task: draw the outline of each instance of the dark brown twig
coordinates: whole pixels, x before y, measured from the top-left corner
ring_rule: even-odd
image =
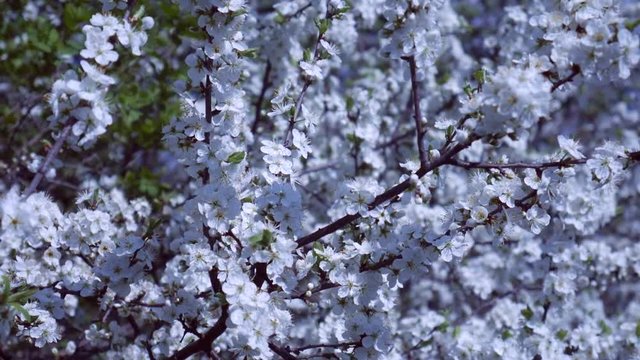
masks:
[[[66,122],[53,147],[49,151],[45,159],[38,169],[36,174],[29,186],[25,192],[24,196],[29,197],[37,188],[47,170],[51,163],[56,157],[60,151],[70,132],[72,127],[77,121],[77,119],[71,116]]]
[[[272,67],[271,62],[267,60],[265,71],[262,82],[262,88],[255,106],[256,107],[255,114],[255,118],[251,128],[251,132],[255,135],[258,128],[259,123],[262,118],[261,113],[265,95],[267,90],[271,85],[269,79]]]
[[[417,79],[417,67],[414,55],[404,59],[409,63],[410,68],[412,92],[415,124],[417,145],[419,155],[420,163],[423,167],[427,162],[427,158],[424,146],[424,137],[425,133],[422,127],[422,117],[420,108],[419,85]]]
[[[346,215],[335,221],[307,235],[302,237],[297,240],[298,247],[302,247],[318,240],[327,235],[331,234],[358,219],[362,216],[359,213],[351,215]],[[453,157],[461,151],[470,146],[473,142],[479,138],[477,135],[473,134],[468,137],[466,141],[460,143],[448,149],[444,149],[442,155],[428,163],[425,164],[415,173],[420,179],[429,172],[447,163]],[[368,205],[369,209],[373,209],[378,206],[397,197],[405,191],[410,188],[412,180],[408,179],[390,188],[378,196]]]
[[[577,64],[573,64],[571,68],[571,73],[567,76],[564,78],[554,82],[551,89],[551,93],[555,92],[558,88],[567,83],[573,81],[574,78],[581,73],[581,69],[579,65]]]

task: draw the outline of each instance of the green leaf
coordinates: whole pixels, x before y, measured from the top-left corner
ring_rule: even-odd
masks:
[[[135,122],[142,116],[141,112],[137,110],[132,109],[130,110],[122,113],[122,119],[125,125],[129,127]]]
[[[526,318],[524,319],[529,320],[533,317],[534,313],[530,307],[528,305],[526,308],[521,311],[521,314]]]
[[[312,61],[313,57],[313,56],[312,52],[308,49],[305,49],[303,53],[303,60],[307,62],[308,62]]]
[[[636,27],[640,25],[640,19],[635,19],[637,20],[629,21],[625,22],[625,26],[629,31],[633,31]]]
[[[470,84],[466,84],[463,89],[466,95],[470,98],[472,97],[473,93],[473,89]]]
[[[449,326],[449,322],[445,320],[443,323],[439,324],[436,328],[437,331],[444,333],[446,332]]]
[[[451,78],[451,73],[449,72],[443,72],[445,73],[441,73],[440,76],[437,77],[436,81],[438,85],[443,85],[447,83]]]
[[[429,345],[433,342],[433,338],[431,338],[427,340],[423,340],[418,343],[415,347],[417,349],[419,349],[425,347]]]
[[[150,238],[155,230],[162,222],[162,220],[160,219],[151,219],[149,225],[142,238],[145,239],[146,239]]]
[[[226,161],[228,163],[235,164],[239,164],[245,157],[245,152],[241,151],[237,152],[235,152],[229,155],[229,156]]]
[[[31,322],[32,318],[30,314],[28,312],[21,304],[15,303],[9,303],[9,306],[13,307],[15,310],[22,314],[25,319],[27,322]]]
[[[604,320],[600,320],[599,322],[600,330],[601,328],[601,333],[605,335],[609,335],[612,334],[612,329],[608,326]]]
[[[328,30],[331,24],[331,21],[328,19],[316,19],[314,22],[319,31],[319,32],[321,35],[325,34]]]
[[[88,22],[92,14],[88,7],[70,3],[65,5],[62,18],[65,28],[72,31],[76,29],[80,24]]]
[[[214,297],[217,298],[221,305],[227,305],[228,303],[226,299],[226,297],[224,293],[220,292],[215,294]]]
[[[352,133],[346,135],[346,139],[350,142],[357,146],[358,145],[359,145],[365,140]]]
[[[349,5],[346,6],[338,9],[337,10],[334,16],[339,18],[340,17],[344,14],[348,12],[351,8],[351,6]]]
[[[347,96],[346,101],[346,107],[349,112],[353,107],[355,105],[355,101],[354,100],[351,96]]]
[[[568,331],[564,329],[561,329],[557,331],[555,335],[558,340],[563,341],[565,340],[568,334]]]
[[[501,338],[504,340],[511,338],[513,336],[509,330],[507,329],[503,330],[503,331],[501,335]]]
[[[319,254],[324,252],[324,245],[319,242],[315,242],[313,245],[313,249],[314,255],[318,256],[318,257],[322,256]]]
[[[133,17],[136,19],[141,19],[145,13],[145,8],[143,4],[135,13]]]
[[[263,230],[262,232],[253,236],[249,238],[249,243],[255,248],[266,248],[274,241],[272,233],[268,230]]]
[[[257,58],[258,54],[258,49],[256,48],[248,48],[248,49],[241,51],[237,51],[241,58],[242,57],[254,59]]]
[[[638,321],[635,329],[635,334],[639,339],[640,337],[640,321]]]
[[[485,83],[485,73],[484,69],[481,68],[473,73],[473,76],[477,83],[481,85]]]
[[[274,17],[274,21],[276,24],[283,25],[285,22],[286,24],[287,19],[284,15],[278,12],[275,18]]]
[[[451,140],[453,137],[455,131],[455,127],[453,125],[449,125],[446,130],[446,138],[449,140]]]
[[[18,303],[22,304],[24,303],[39,290],[35,289],[25,289],[12,294],[7,298],[7,302],[12,303]]]
[[[3,291],[1,295],[0,296],[0,304],[4,304],[5,302],[5,298],[6,300],[9,295],[11,290],[10,284],[10,280],[9,277],[5,276],[2,277],[3,281]]]

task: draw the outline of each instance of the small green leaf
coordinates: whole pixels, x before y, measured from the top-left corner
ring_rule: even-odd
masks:
[[[15,310],[22,314],[25,319],[27,322],[31,322],[32,319],[30,314],[28,312],[21,304],[15,303],[9,303],[9,306],[13,307]]]
[[[473,76],[477,83],[481,85],[485,83],[485,73],[484,69],[481,68],[473,73]]]
[[[284,15],[278,12],[275,18],[274,17],[274,22],[277,24],[281,25],[285,23],[286,23],[287,19]]]
[[[215,294],[214,297],[217,298],[221,305],[227,305],[228,303],[226,299],[226,297],[224,293],[220,292]]]
[[[552,41],[544,39],[545,38],[537,38],[536,41],[537,47],[540,48],[544,47],[545,46],[553,43]]]
[[[437,77],[436,81],[438,85],[443,85],[447,83],[451,78],[451,73],[449,72],[443,72],[445,73],[441,73],[440,76]]]
[[[501,338],[504,340],[511,338],[513,336],[509,330],[507,329],[503,330],[503,331],[501,335]]]
[[[309,49],[305,49],[303,53],[303,60],[307,62],[311,62],[313,58],[313,54],[312,53]]]
[[[160,219],[152,219],[149,224],[149,225],[142,238],[145,239],[151,238],[152,235],[155,230],[162,222],[162,220]]]
[[[365,140],[352,133],[346,135],[346,139],[350,142],[357,146],[358,145],[359,145]]]
[[[446,332],[449,326],[449,322],[445,320],[443,323],[439,324],[436,328],[437,331],[444,333]]]
[[[327,32],[331,24],[331,21],[328,19],[316,19],[314,22],[319,31],[320,34],[323,35]]]
[[[346,107],[349,112],[353,107],[355,105],[355,101],[354,100],[351,96],[347,96],[346,101]]]
[[[241,58],[242,57],[254,59],[257,58],[258,54],[258,49],[256,48],[248,48],[248,49],[241,51],[237,51]]]
[[[24,303],[39,290],[35,289],[25,289],[20,291],[19,291],[10,295],[7,299],[7,302],[12,303],[18,303],[22,304]]]
[[[141,19],[145,13],[145,8],[143,4],[135,13],[133,17],[136,19]]]
[[[463,89],[466,95],[470,98],[473,96],[473,89],[470,84],[466,84]]]
[[[640,321],[638,321],[636,325],[635,331],[635,335],[639,338],[640,338]]]
[[[612,329],[608,326],[604,320],[601,320],[600,319],[599,324],[602,334],[607,335],[608,335],[612,334]]]
[[[568,334],[568,331],[564,329],[561,329],[557,331],[555,335],[558,340],[563,341],[565,340]]]
[[[313,246],[313,251],[316,256],[320,256],[321,255],[319,254],[324,252],[324,246],[319,242],[315,242]]]
[[[230,155],[229,156],[226,161],[227,163],[236,164],[240,163],[245,157],[245,152],[241,151],[237,152],[235,152]]]
[[[534,313],[530,307],[528,305],[526,308],[521,311],[521,314],[526,318],[524,319],[529,320],[533,317]]]
[[[625,27],[630,31],[633,31],[636,27],[640,25],[640,19],[637,19],[633,21],[628,21],[625,23]]]
[[[273,234],[268,230],[263,230],[262,232],[251,237],[249,239],[250,244],[255,248],[265,248],[269,246],[273,241]]]
[[[415,347],[417,349],[423,348],[429,345],[433,342],[433,338],[431,338],[427,340],[423,340],[418,343]]]
[[[0,296],[0,304],[4,304],[6,302],[5,301],[9,295],[11,290],[10,283],[10,279],[6,276],[4,276],[2,277],[3,281],[3,291],[1,295]]]
[[[451,140],[453,137],[455,131],[455,127],[453,125],[449,125],[446,130],[446,138],[449,140]]]

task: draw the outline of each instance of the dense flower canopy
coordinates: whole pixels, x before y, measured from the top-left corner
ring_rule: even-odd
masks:
[[[0,358],[191,359],[621,359],[640,358],[640,73],[640,4],[630,0],[463,1],[459,0],[212,0],[61,2],[26,0],[6,7],[0,43],[0,115]]]

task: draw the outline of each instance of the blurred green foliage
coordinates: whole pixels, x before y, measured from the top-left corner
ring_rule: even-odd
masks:
[[[8,145],[0,148],[0,160],[11,163],[19,151],[15,150],[26,144],[45,129],[50,111],[45,98],[55,80],[71,69],[79,71],[80,51],[84,46],[83,26],[88,23],[92,15],[101,11],[101,2],[80,0],[58,1],[38,1],[16,0],[3,3],[0,27],[0,84],[4,85],[0,93],[0,140]],[[179,98],[171,86],[176,80],[186,78],[185,52],[190,48],[181,46],[186,39],[201,36],[202,31],[195,31],[196,19],[180,13],[178,6],[169,1],[146,1],[137,1],[135,10],[144,6],[144,15],[154,17],[155,26],[147,32],[149,39],[143,50],[143,56],[137,57],[118,45],[119,60],[109,68],[109,74],[120,81],[109,89],[108,100],[111,105],[114,122],[90,152],[111,152],[115,145],[123,145],[125,155],[151,149],[159,150],[162,146],[162,127],[181,113]],[[148,164],[137,164],[136,168],[123,168],[128,164],[100,163],[100,167],[121,167],[120,172],[122,183],[131,196],[157,196],[166,189],[160,182],[161,175],[148,170],[155,167]],[[42,141],[31,144],[26,152],[47,153]],[[39,116],[24,116],[34,107],[43,110]],[[64,156],[75,156],[69,152]]]

